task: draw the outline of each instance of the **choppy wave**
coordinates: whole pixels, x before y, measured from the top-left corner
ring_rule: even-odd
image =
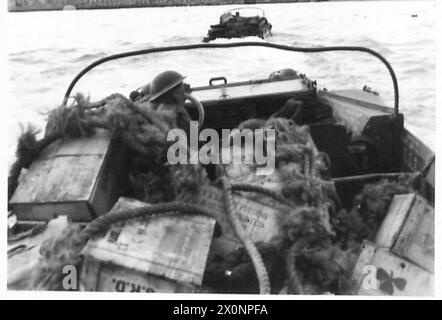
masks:
[[[95,53],[89,53],[81,55],[77,58],[73,59],[72,62],[83,62],[87,61],[96,60],[106,56],[110,54],[109,53],[102,51]]]
[[[46,119],[39,112],[59,103],[71,79],[86,65],[108,54],[151,47],[202,42],[209,26],[217,22],[220,14],[232,6],[208,6],[210,7],[164,8],[77,11],[67,12],[41,12],[30,15],[11,13],[13,24],[8,27],[11,97],[11,110],[9,154],[13,155],[16,139],[20,131],[18,123],[30,121],[42,127]],[[277,43],[299,46],[355,45],[369,47],[383,54],[392,64],[398,76],[401,96],[401,109],[406,119],[406,125],[429,145],[434,147],[435,115],[435,31],[434,2],[420,1],[335,2],[276,4],[261,5],[273,26],[273,36],[265,40]],[[392,102],[392,87],[388,74],[380,63],[366,54],[328,53],[306,55],[252,48],[243,49],[177,52],[136,57],[104,65],[85,77],[76,89],[90,95],[92,99],[99,99],[108,94],[115,92],[127,93],[151,80],[155,74],[165,69],[176,69],[188,75],[187,79],[193,85],[207,84],[209,77],[224,75],[231,81],[264,77],[274,70],[290,67],[302,72],[329,89],[370,86],[381,94],[388,104]],[[256,38],[248,38],[241,40],[216,40],[216,42],[237,41],[264,41]],[[411,14],[417,14],[418,18],[412,18]]]

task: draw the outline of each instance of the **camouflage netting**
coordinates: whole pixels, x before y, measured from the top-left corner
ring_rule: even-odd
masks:
[[[167,150],[171,143],[166,140],[167,132],[172,128],[176,127],[176,115],[169,111],[154,111],[150,108],[132,102],[121,95],[115,94],[97,103],[91,103],[83,96],[79,94],[75,97],[75,102],[71,107],[62,106],[50,112],[44,138],[38,141],[35,137],[37,131],[30,127],[19,138],[16,155],[17,159],[11,169],[8,181],[8,193],[10,198],[16,189],[18,178],[22,168],[28,168],[45,147],[56,140],[65,137],[90,136],[99,128],[108,129],[115,139],[121,139],[126,149],[132,152],[133,165],[129,174],[132,190],[136,198],[149,203],[155,203],[174,199],[178,196],[183,197],[181,189],[183,186],[200,185],[205,178],[205,172],[201,166],[165,166]],[[189,192],[197,192],[197,189],[190,187]]]
[[[333,184],[327,179],[330,162],[326,154],[315,151],[310,142],[307,126],[297,126],[293,121],[279,118],[272,118],[267,121],[252,119],[240,124],[239,128],[275,128],[277,134],[276,141],[276,168],[279,174],[282,194],[290,204],[290,208],[285,208],[279,222],[281,233],[273,238],[270,242],[257,244],[269,273],[272,293],[284,292],[291,294],[353,294],[355,284],[351,280],[351,274],[364,239],[372,241],[387,212],[390,203],[394,195],[412,192],[410,177],[405,176],[397,181],[383,180],[373,184],[367,184],[355,199],[355,207],[349,212],[343,209]],[[243,249],[234,252],[222,261],[213,262],[207,266],[205,282],[213,286],[214,291],[228,292],[257,293],[258,284],[249,257]]]

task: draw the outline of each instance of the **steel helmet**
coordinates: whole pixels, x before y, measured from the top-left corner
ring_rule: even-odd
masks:
[[[171,90],[177,86],[182,83],[185,77],[175,71],[166,71],[159,74],[153,79],[151,83],[150,90],[151,97],[148,101],[153,101]]]
[[[294,70],[289,68],[285,69],[281,69],[283,70],[276,71],[270,74],[269,79],[272,80],[281,80],[296,79],[300,77],[298,73]]]

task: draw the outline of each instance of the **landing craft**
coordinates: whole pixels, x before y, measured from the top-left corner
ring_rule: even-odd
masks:
[[[396,295],[429,296],[434,295],[434,218],[435,154],[423,142],[404,127],[404,116],[400,111],[398,82],[390,63],[375,51],[361,47],[329,47],[301,48],[260,42],[200,44],[148,49],[114,55],[98,60],[84,69],[70,84],[60,107],[52,113],[43,139],[36,142],[31,133],[22,137],[17,161],[9,174],[8,289],[63,290],[60,266],[70,264],[78,268],[80,290],[93,291],[249,293]],[[188,102],[184,105],[192,120],[199,120],[201,129],[272,128],[276,130],[276,160],[275,173],[264,178],[256,175],[256,165],[196,166],[167,166],[163,157],[167,113],[150,112],[151,86],[145,86],[132,95],[133,101],[121,94],[115,94],[94,104],[77,95],[72,106],[67,104],[77,82],[90,70],[103,63],[131,56],[186,50],[227,50],[232,47],[253,47],[304,53],[357,51],[372,55],[384,64],[392,79],[394,103],[388,106],[377,91],[369,88],[318,89],[317,82],[290,68],[274,72],[266,78],[229,83],[227,75],[207,75],[208,86],[184,86]],[[57,215],[66,215],[72,222],[67,231],[60,232],[67,219],[52,219]],[[27,144],[31,144],[30,153],[22,154]]]
[[[263,39],[271,35],[272,25],[268,22],[263,9],[252,7],[245,7],[243,8],[237,8],[229,10],[222,14],[220,18],[219,23],[215,25],[211,25],[207,35],[203,40],[203,42],[209,42],[218,38],[225,38],[229,39],[234,38],[241,38],[251,36],[256,36]]]

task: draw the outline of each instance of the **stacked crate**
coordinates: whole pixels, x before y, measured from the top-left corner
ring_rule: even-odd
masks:
[[[379,230],[374,243],[366,242],[354,270],[354,278],[358,284],[357,293],[361,295],[392,295],[415,296],[429,296],[434,295],[434,210],[425,199],[416,194],[395,195],[390,206],[388,213]]]

